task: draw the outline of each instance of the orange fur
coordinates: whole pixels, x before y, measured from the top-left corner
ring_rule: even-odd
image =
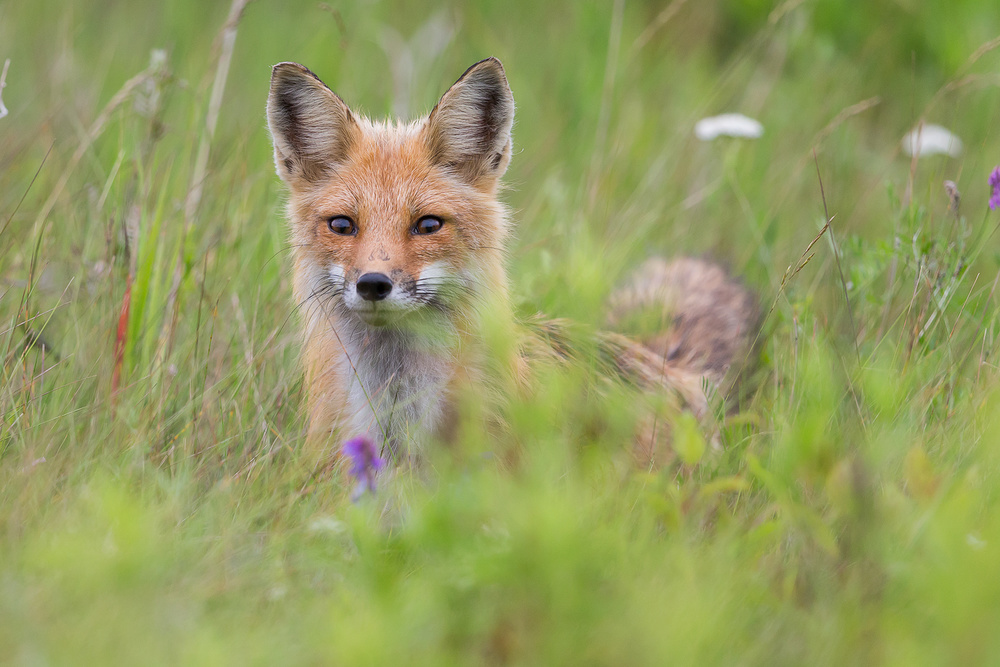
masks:
[[[467,393],[477,396],[526,386],[528,356],[539,348],[526,327],[517,328],[508,302],[505,257],[508,229],[506,212],[496,195],[510,156],[514,103],[501,63],[492,57],[471,67],[446,93],[428,117],[409,124],[376,123],[356,115],[308,69],[291,62],[274,67],[268,109],[277,171],[290,190],[288,209],[294,257],[294,293],[304,316],[304,356],[312,440],[366,434],[398,456],[409,443],[450,432],[453,406]],[[601,341],[616,370],[648,388],[668,388],[698,415],[706,413],[705,381],[721,387],[731,365],[746,348],[754,323],[754,299],[714,264],[684,258],[671,264],[651,259],[612,300],[612,323],[620,329],[637,313],[654,321],[654,331],[632,332],[634,339],[609,333]]]
[[[336,429],[351,435],[366,433],[395,452],[414,436],[446,430],[456,382],[480,378],[479,322],[483,309],[508,309],[504,251],[507,234],[506,211],[496,196],[500,178],[510,158],[513,100],[500,62],[490,58],[472,67],[445,95],[428,118],[414,123],[389,125],[357,117],[305,67],[287,62],[274,68],[268,111],[278,173],[290,188],[289,214],[295,261],[294,292],[304,314],[305,360],[312,437],[324,437]],[[366,301],[357,287],[360,276],[380,276],[393,285],[386,300]],[[330,220],[343,216],[355,224],[352,236],[334,232]],[[417,225],[428,217],[441,221],[440,228],[429,234],[416,234]]]

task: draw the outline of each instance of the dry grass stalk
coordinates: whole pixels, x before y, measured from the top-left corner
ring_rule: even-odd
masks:
[[[165,320],[160,338],[161,342],[158,356],[161,361],[165,355],[172,340],[177,314],[175,309],[177,296],[183,274],[183,248],[202,197],[211,145],[217,125],[221,105],[235,44],[239,22],[250,0],[233,0],[228,17],[220,32],[219,41],[221,47],[206,116],[205,126],[201,135],[190,187],[185,203],[185,218],[181,241],[181,251],[177,257],[172,283],[164,312],[170,316]]]
[[[81,140],[52,191],[36,217],[33,228],[36,236],[65,188],[70,177],[83,156],[94,142],[102,133],[111,116],[130,96],[136,88],[151,78],[156,71],[152,68],[148,68],[127,81],[104,107]]]
[[[216,128],[237,34],[238,24],[246,7],[250,0],[233,0],[227,20],[221,31],[221,50],[209,102],[204,131],[201,136],[190,188],[185,204],[185,222],[188,226],[196,213],[201,200],[211,144]]]

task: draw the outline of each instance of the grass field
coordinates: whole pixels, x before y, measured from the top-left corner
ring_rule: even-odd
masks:
[[[231,18],[228,2],[7,1],[0,4],[0,66],[8,57],[0,132],[0,656],[2,664],[382,664],[693,665],[994,664],[1000,662],[1000,293],[1000,210],[990,212],[988,176],[1000,162],[1000,18],[993,0],[839,3],[825,1],[585,2],[253,2]],[[650,254],[696,254],[719,259],[757,291],[766,316],[758,387],[737,415],[719,418],[718,448],[698,428],[684,428],[678,463],[657,471],[636,470],[628,454],[633,415],[629,396],[573,368],[543,376],[535,394],[510,408],[508,433],[467,435],[466,449],[430,452],[423,467],[383,474],[376,494],[351,503],[351,487],[304,443],[303,393],[281,186],[275,174],[263,111],[272,63],[304,62],[353,106],[375,116],[424,114],[468,65],[491,54],[503,60],[518,107],[506,200],[517,222],[509,269],[519,314],[545,313],[599,328],[606,296],[628,269]],[[945,125],[965,142],[961,156],[908,157],[900,138],[921,122]],[[757,140],[694,138],[696,120],[730,110],[758,118],[766,130]],[[959,208],[944,190],[947,179],[961,192]]]

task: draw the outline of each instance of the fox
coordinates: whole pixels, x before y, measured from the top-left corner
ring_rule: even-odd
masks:
[[[474,64],[447,90],[428,115],[412,122],[371,120],[355,112],[306,66],[286,61],[273,66],[266,110],[277,174],[286,187],[294,295],[302,321],[303,359],[308,415],[307,442],[327,442],[332,437],[367,437],[390,458],[400,460],[429,440],[454,438],[460,406],[467,396],[500,397],[530,385],[532,356],[567,357],[558,321],[517,322],[511,302],[507,261],[511,239],[510,214],[500,197],[503,176],[511,159],[515,102],[501,61],[491,57]],[[609,299],[608,330],[599,341],[616,373],[643,387],[669,392],[697,416],[707,412],[711,393],[729,391],[754,331],[757,310],[752,293],[709,260],[651,258]],[[653,458],[656,435],[638,435],[637,453]],[[644,321],[645,330],[627,332],[629,321]]]

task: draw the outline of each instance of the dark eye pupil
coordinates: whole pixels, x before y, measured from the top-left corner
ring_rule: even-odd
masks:
[[[420,219],[415,227],[415,232],[419,234],[430,234],[439,230],[442,225],[442,221],[440,219],[430,216],[428,216]]]
[[[351,235],[356,232],[356,227],[351,219],[344,216],[336,216],[329,219],[328,224],[331,231],[340,235]]]

